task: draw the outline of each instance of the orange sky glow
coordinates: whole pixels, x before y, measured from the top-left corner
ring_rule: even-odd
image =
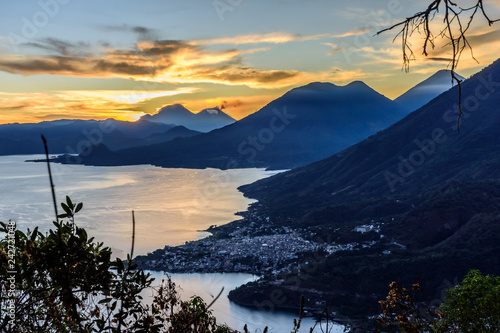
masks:
[[[134,121],[146,114],[153,114],[165,105],[179,103],[196,113],[205,108],[218,106],[235,119],[240,119],[258,110],[290,89],[316,81],[325,81],[341,85],[360,79],[389,98],[394,99],[438,70],[449,66],[450,50],[445,40],[438,40],[427,58],[421,55],[422,36],[416,34],[410,39],[415,51],[410,73],[403,72],[400,40],[393,41],[396,31],[375,36],[376,32],[423,8],[426,0],[351,1],[342,3],[323,0],[317,0],[314,4],[290,1],[242,1],[241,5],[220,9],[209,3],[201,5],[168,1],[153,1],[142,4],[128,2],[118,13],[113,0],[104,4],[93,0],[85,3],[71,2],[67,4],[55,2],[51,12],[39,4],[10,3],[5,9],[5,19],[0,24],[0,123],[48,121],[58,119],[114,119]],[[490,27],[479,19],[467,32],[474,57],[466,50],[461,59],[458,72],[466,78],[497,59],[500,46],[500,23]],[[488,2],[488,11],[493,18],[500,18],[500,5]],[[439,29],[440,21],[435,19],[433,28]],[[47,18],[44,22],[33,20],[42,16]]]

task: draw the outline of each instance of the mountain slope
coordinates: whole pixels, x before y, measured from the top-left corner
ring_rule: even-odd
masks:
[[[423,106],[439,95],[453,87],[456,83],[452,83],[451,70],[440,70],[425,80],[416,85],[394,100],[397,103],[409,113]],[[465,78],[457,74],[456,75],[459,80],[465,80]]]
[[[156,114],[152,115],[144,115],[141,119],[147,120],[151,122],[157,123],[176,124],[180,125],[191,120],[193,116],[193,113],[182,105],[180,104],[174,104],[172,105],[168,105],[160,109]]]
[[[291,206],[301,200],[305,200],[312,195],[319,206],[333,203],[372,197],[417,193],[442,184],[450,179],[477,180],[500,177],[500,169],[497,164],[500,148],[499,131],[500,119],[500,92],[498,88],[500,80],[500,63],[498,61],[462,84],[465,116],[461,121],[459,134],[457,130],[457,110],[451,106],[456,102],[459,89],[455,88],[441,95],[421,109],[411,114],[387,129],[341,152],[319,162],[242,187],[243,191],[249,196],[264,200],[274,198]],[[477,91],[487,97],[481,100],[476,95]],[[465,101],[478,101],[469,107]]]
[[[168,167],[213,167],[222,169],[240,167],[255,167],[290,168],[306,164],[330,155],[343,149],[390,125],[402,117],[403,112],[394,102],[383,96],[361,82],[354,82],[348,85],[340,87],[329,83],[313,83],[292,90],[267,105],[257,112],[235,123],[209,133],[171,143],[146,147],[139,150],[132,149],[120,152],[124,159],[112,159],[102,155],[100,160],[94,156],[92,161],[99,160],[99,164],[108,165],[147,163]]]
[[[230,124],[234,123],[236,120],[231,117],[225,113],[219,108],[215,107],[216,108],[208,108],[203,110],[195,115],[195,120],[199,131],[204,132],[208,132],[214,129],[221,128]]]
[[[153,134],[147,137],[142,145],[147,145],[166,142],[170,141],[177,138],[182,138],[189,137],[201,134],[201,132],[190,130],[183,126],[177,126],[164,132],[160,133]]]
[[[230,294],[230,299],[240,304],[260,304],[261,296],[275,291],[287,296],[286,306],[291,306],[300,295],[296,290],[295,281],[300,281],[302,290],[308,291],[309,307],[327,292],[335,301],[333,306],[341,313],[350,317],[374,315],[380,312],[378,301],[386,297],[389,283],[396,280],[399,285],[407,287],[414,283],[420,283],[422,302],[441,302],[444,291],[451,286],[449,281],[460,281],[469,269],[479,269],[485,274],[500,275],[500,190],[500,59],[463,83],[464,116],[458,134],[454,104],[457,100],[457,86],[385,130],[324,160],[271,177],[240,188],[245,195],[260,201],[251,208],[251,216],[265,217],[277,228],[284,225],[299,228],[316,241],[339,245],[353,244],[353,250],[338,251],[331,255],[308,257],[301,264],[304,270],[285,276],[280,284],[280,276],[241,287]],[[358,232],[357,226],[376,226],[378,231]]]

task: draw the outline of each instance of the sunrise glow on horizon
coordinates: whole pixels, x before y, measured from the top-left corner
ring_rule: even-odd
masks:
[[[392,99],[449,64],[450,52],[442,40],[426,58],[421,55],[422,36],[411,37],[416,53],[409,73],[403,72],[400,39],[393,40],[397,31],[375,36],[376,32],[425,8],[428,0],[361,0],[341,1],[321,0],[251,1],[247,0],[185,1],[150,0],[145,2],[111,0],[107,2],[67,0],[43,0],[25,2],[11,2],[2,6],[3,17],[0,23],[0,124],[35,122],[63,119],[114,119],[134,121],[146,114],[155,114],[162,106],[179,103],[196,113],[206,108],[219,107],[235,119],[240,119],[258,110],[290,89],[317,81],[344,85],[357,80],[363,81],[380,93]],[[500,45],[500,23],[489,26],[479,19],[468,32],[475,59],[466,50],[462,56],[458,70],[461,75],[468,77],[497,59]],[[491,18],[500,18],[500,3],[486,0],[485,5]]]

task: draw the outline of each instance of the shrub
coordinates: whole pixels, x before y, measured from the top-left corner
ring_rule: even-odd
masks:
[[[75,225],[75,214],[83,208],[82,203],[74,205],[68,196],[62,206],[65,213],[57,216],[67,221],[54,222],[54,228],[45,235],[36,228],[32,231],[23,232],[15,229],[15,223],[0,223],[0,231],[7,235],[0,243],[0,306],[2,310],[0,314],[0,332],[7,332],[203,332],[217,333],[236,332],[225,326],[217,325],[215,318],[201,298],[197,297],[185,302],[180,300],[174,283],[169,279],[165,281],[157,288],[151,306],[142,302],[141,292],[152,285],[153,279],[142,270],[137,270],[129,255],[125,262],[119,259],[111,260],[111,249],[87,236],[86,230]]]
[[[484,276],[477,270],[471,270],[465,277],[462,283],[448,290],[445,296],[445,300],[441,307],[441,311],[439,314],[442,319],[437,324],[438,331],[443,332],[481,332],[485,333],[492,332],[500,332],[500,277],[488,275]]]
[[[440,309],[433,312],[427,307],[416,301],[416,294],[419,290],[419,285],[415,284],[410,292],[405,288],[400,288],[396,282],[391,283],[389,293],[385,300],[380,301],[382,312],[377,320],[386,331],[398,331],[414,333],[425,332],[445,333],[449,332],[458,333],[489,333],[500,332],[500,277],[488,275],[484,276],[477,270],[470,270],[461,283],[450,289],[446,292],[444,302],[440,305]]]

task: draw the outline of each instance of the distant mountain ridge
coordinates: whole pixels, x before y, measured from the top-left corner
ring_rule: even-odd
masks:
[[[292,97],[297,91],[293,89],[285,96],[293,103],[305,96],[306,91],[320,93],[327,95],[332,92],[328,107],[334,112],[337,123],[333,124],[330,118],[321,115],[324,105],[319,105],[315,111],[300,115],[300,123],[309,128],[287,130],[289,132],[296,130],[299,137],[293,138],[291,133],[266,133],[273,138],[257,138],[274,141],[280,136],[277,143],[265,143],[264,146],[253,138],[265,135],[270,121],[276,115],[268,112],[269,119],[257,126],[258,116],[251,116],[252,122],[243,121],[244,126],[235,127],[241,136],[232,129],[207,138],[207,143],[202,142],[206,150],[214,150],[212,154],[200,151],[192,147],[198,142],[185,141],[187,151],[192,151],[196,156],[192,158],[180,158],[176,156],[169,163],[151,161],[163,166],[180,165],[191,167],[203,167],[210,166],[222,168],[231,167],[234,161],[240,166],[264,166],[278,168],[290,168],[318,160],[344,148],[387,126],[415,107],[411,99],[417,97],[417,102],[422,104],[442,90],[446,90],[451,81],[448,71],[439,71],[398,98],[393,105],[387,104],[389,110],[396,106],[402,109],[396,112],[402,114],[388,121],[380,107],[377,112],[381,112],[381,120],[359,112],[359,106],[363,103],[367,113],[382,100],[367,102],[366,95],[382,97],[361,81],[355,81],[343,87],[328,83],[315,82],[303,87],[296,88],[302,90],[302,96]],[[39,137],[40,133],[45,132],[54,153],[68,153],[68,146],[72,154],[79,153],[83,150],[82,142],[86,144],[106,144],[112,151],[167,142],[174,138],[173,133],[163,134],[177,125],[181,126],[177,131],[178,137],[188,137],[232,124],[236,121],[217,107],[205,109],[195,114],[180,104],[172,104],[164,107],[155,115],[146,115],[136,122],[120,122],[112,119],[106,120],[115,127],[112,133],[108,133],[102,140],[89,140],[84,133],[92,133],[99,129],[99,122],[92,120],[65,120],[47,121],[35,124],[12,124],[0,125],[0,155],[15,154],[29,154],[43,152]],[[95,163],[120,164],[109,157],[92,156]],[[294,153],[290,147],[293,142],[299,149]],[[225,141],[229,140],[240,141],[238,146]],[[333,104],[337,104],[338,111],[334,111]],[[316,141],[308,138],[318,136]],[[312,100],[311,105],[319,104]],[[310,120],[316,117],[316,123]],[[191,130],[198,127],[198,131]],[[228,135],[225,139],[221,135]],[[169,150],[177,148],[164,148]],[[247,158],[242,160],[244,154]]]
[[[112,119],[98,121],[94,120],[60,120],[26,124],[8,124],[0,125],[0,155],[27,154],[40,154],[45,152],[39,135],[43,134],[49,142],[50,153],[78,154],[93,145],[104,144],[111,150],[116,150],[133,147],[149,145],[168,141],[178,137],[186,137],[196,135],[200,133],[185,128],[167,124],[149,122],[144,120],[132,122],[119,121]]]
[[[121,158],[102,156],[91,156],[92,164],[105,165],[113,165],[147,163],[167,167],[176,167],[199,168],[212,167],[224,169],[239,167],[253,167],[290,168],[306,164],[321,159],[341,150],[383,129],[403,117],[404,112],[397,104],[359,81],[343,86],[337,86],[333,84],[317,82],[293,89],[256,112],[237,122],[220,129],[194,137],[164,144],[120,151]],[[175,106],[175,113],[184,112],[180,106]],[[83,157],[83,163],[91,163]]]
[[[452,81],[451,70],[439,70],[439,71],[410,89],[394,100],[397,103],[409,113],[418,109],[426,104],[436,97],[453,87],[457,83]],[[458,79],[463,81],[465,78],[458,74],[455,74]]]
[[[237,121],[225,113],[218,107],[204,109],[200,112],[195,114],[182,105],[180,104],[174,104],[172,105],[168,105],[160,109],[156,114],[143,116],[141,119],[156,123],[173,124],[179,126],[183,126],[189,129],[201,132],[209,132],[233,123]]]
[[[293,191],[288,190],[286,184],[290,184],[294,188],[301,188],[300,195],[303,199],[308,192],[316,198],[322,193],[329,202],[340,202],[354,198],[358,199],[362,195],[366,197],[411,192],[418,192],[443,183],[443,179],[471,179],[466,173],[458,170],[470,168],[480,160],[496,160],[500,155],[500,83],[500,59],[462,84],[462,92],[464,100],[471,95],[478,103],[473,105],[474,113],[468,106],[464,105],[465,116],[461,120],[460,134],[457,130],[458,110],[453,107],[458,97],[458,86],[444,93],[416,112],[412,113],[388,128],[328,158],[298,169],[263,180],[242,188],[246,193],[259,199],[276,198],[292,203],[289,196],[298,195]],[[500,168],[481,173],[470,170],[476,179],[500,178]],[[488,98],[480,101],[475,95],[479,88]],[[454,163],[444,163],[442,155]],[[423,183],[420,179],[427,179]]]

